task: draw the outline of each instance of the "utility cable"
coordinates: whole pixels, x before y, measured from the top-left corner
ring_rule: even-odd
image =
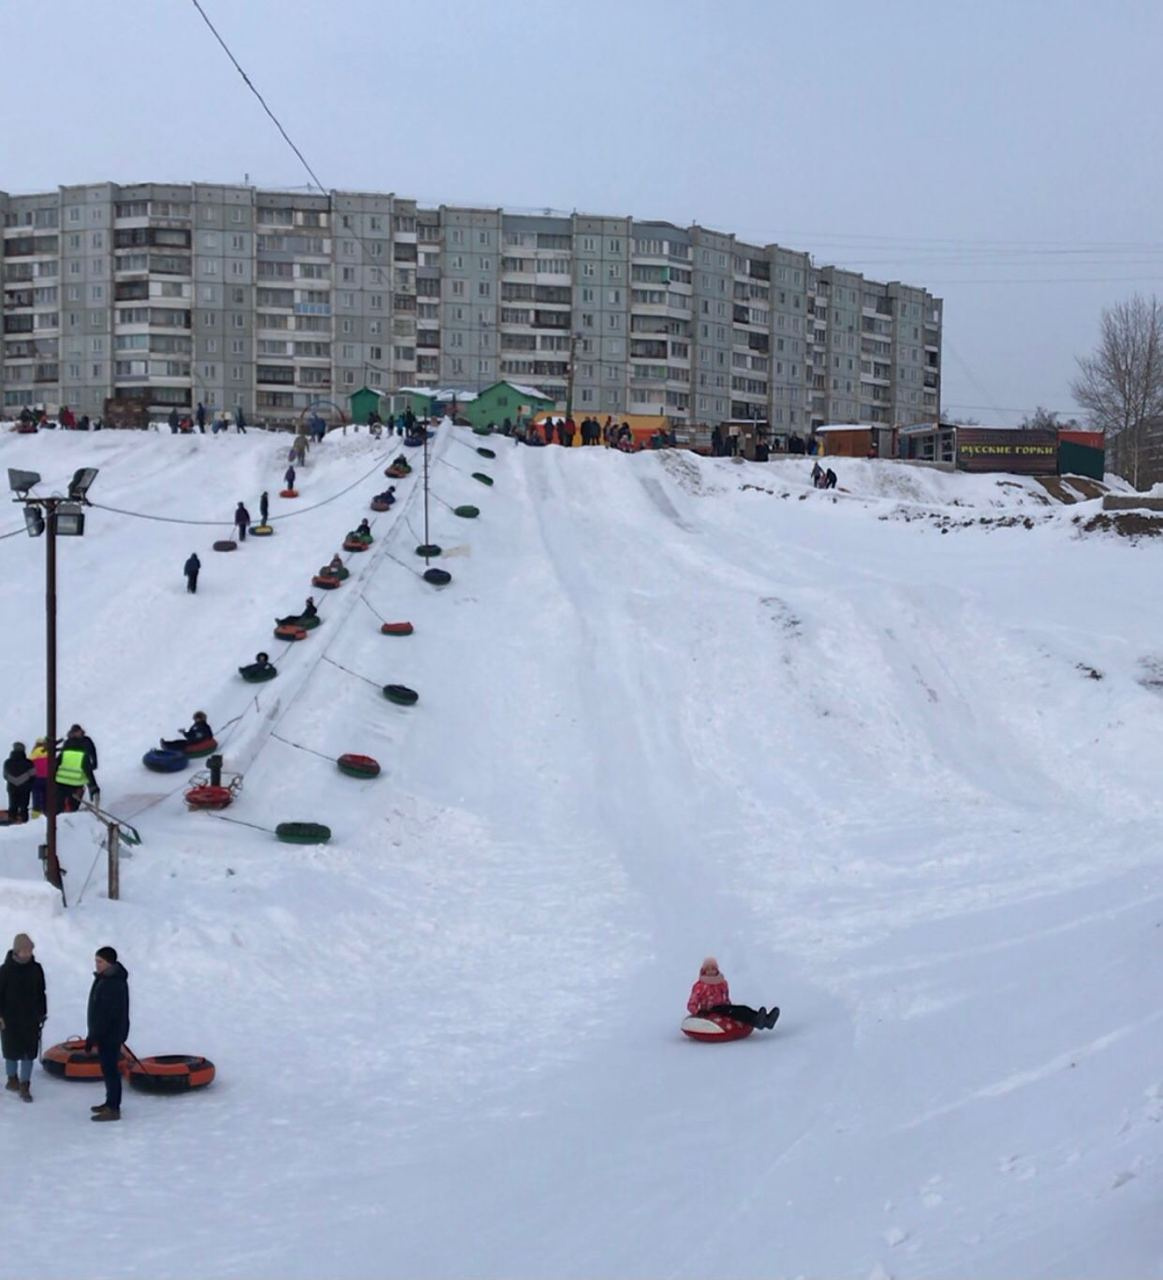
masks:
[[[324,188],[311,166],[266,102],[261,93],[257,89],[207,15],[199,0],[192,0],[194,6],[240,75],[244,82],[257,99],[284,139],[293,151],[313,180],[317,189],[323,193]]]

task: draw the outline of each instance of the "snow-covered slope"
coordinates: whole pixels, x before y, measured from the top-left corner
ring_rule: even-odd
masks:
[[[117,904],[106,901],[92,820],[70,817],[61,828],[71,910],[36,880],[36,829],[0,830],[0,936],[30,931],[49,976],[49,1042],[81,1030],[93,947],[113,943],[131,972],[134,1051],[206,1053],[220,1073],[206,1093],[165,1100],[129,1094],[121,1126],[88,1125],[93,1090],[36,1076],[36,1106],[0,1106],[22,1173],[8,1196],[0,1275],[113,1276],[1116,1276],[1161,1274],[1160,1181],[1159,743],[1163,657],[1154,547],[1080,534],[1080,507],[1048,506],[1027,486],[863,462],[840,467],[842,494],[810,490],[803,460],[762,466],[685,455],[522,448],[444,428],[433,443],[431,531],[454,582],[440,591],[422,582],[423,500],[412,478],[340,591],[318,594],[325,625],[285,652],[270,633],[362,514],[394,449],[363,436],[330,437],[302,475],[297,502],[276,498],[287,441],[272,437],[0,436],[4,465],[34,468],[59,487],[79,464],[101,467],[85,539],[61,541],[61,727],[78,719],[99,743],[103,802],[142,829]],[[34,739],[43,720],[43,553],[21,533],[0,543],[11,608],[4,643],[9,738]],[[205,708],[245,786],[224,820],[185,811],[177,778],[145,772],[141,752]],[[676,1030],[689,985],[708,950],[720,956],[736,1000],[782,1006],[779,1027],[732,1046],[693,1045]],[[253,513],[266,486],[278,532],[226,556],[211,551],[241,497]],[[275,842],[276,822],[326,821],[333,842],[308,848]],[[271,685],[246,686],[234,672],[263,647],[281,668]],[[381,778],[354,782],[330,762],[347,750],[379,758]],[[186,595],[180,566],[194,548],[205,564],[197,597]],[[419,690],[410,710],[381,697],[390,681]],[[413,621],[411,638],[381,636],[382,618]],[[471,501],[482,517],[461,521],[450,508]],[[969,516],[1039,518],[968,526]],[[176,525],[126,512],[217,523]]]

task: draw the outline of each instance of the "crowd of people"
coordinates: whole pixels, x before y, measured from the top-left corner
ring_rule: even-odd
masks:
[[[21,824],[40,817],[45,812],[49,769],[48,739],[40,736],[30,752],[23,741],[15,741],[2,768],[7,791],[9,825]],[[64,739],[57,742],[53,754],[56,766],[54,776],[58,812],[74,812],[87,793],[92,805],[99,805],[100,791],[96,778],[97,752],[95,745],[79,724],[73,724]]]

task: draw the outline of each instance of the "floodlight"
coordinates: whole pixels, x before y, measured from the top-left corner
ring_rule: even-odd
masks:
[[[32,488],[39,484],[41,480],[39,473],[11,468],[8,468],[8,479],[10,487],[18,496],[23,496]]]
[[[83,468],[76,470],[68,488],[68,499],[85,502],[88,490],[98,474],[98,468]]]
[[[61,536],[83,536],[85,519],[82,505],[78,502],[66,502],[58,504],[56,516],[56,533]]]
[[[45,529],[45,523],[42,511],[35,505],[25,505],[24,510],[27,531],[30,537],[37,537],[43,534]]]

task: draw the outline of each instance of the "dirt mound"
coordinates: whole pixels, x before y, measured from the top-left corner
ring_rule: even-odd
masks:
[[[1111,533],[1134,540],[1141,538],[1163,536],[1163,515],[1157,515],[1140,511],[1125,511],[1123,512],[1100,512],[1084,521],[1079,517],[1075,517],[1074,522],[1078,527],[1080,533]]]

